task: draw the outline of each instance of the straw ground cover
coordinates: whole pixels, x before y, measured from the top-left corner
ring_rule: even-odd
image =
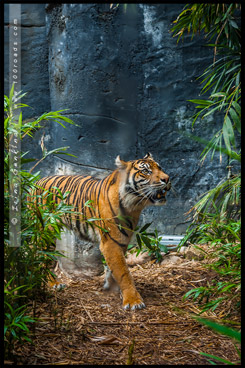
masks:
[[[179,258],[178,263],[157,264],[151,260],[141,265],[136,265],[130,268],[137,286],[145,301],[147,308],[143,310],[134,312],[125,312],[122,308],[119,294],[103,292],[103,275],[77,282],[67,279],[58,269],[59,281],[68,286],[60,291],[52,290],[48,299],[44,302],[40,301],[36,309],[36,316],[40,316],[40,322],[36,325],[32,335],[33,344],[29,343],[22,345],[16,343],[14,350],[16,362],[20,364],[53,364],[61,365],[65,364],[120,365],[124,364],[175,365],[193,364],[198,365],[211,364],[206,357],[200,355],[200,352],[218,356],[235,363],[240,360],[235,347],[236,343],[228,337],[218,334],[191,317],[200,313],[201,309],[197,302],[187,299],[183,301],[183,296],[192,288],[204,285],[220,276],[205,267],[205,261],[188,260],[176,253]],[[217,307],[214,312],[208,311],[201,315],[220,323],[227,316],[231,327],[239,330],[240,322],[240,315],[227,303]]]

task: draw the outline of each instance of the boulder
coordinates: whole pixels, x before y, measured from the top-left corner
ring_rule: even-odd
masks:
[[[136,252],[134,253],[128,253],[126,259],[126,261],[127,265],[132,266],[134,266],[138,264],[143,264],[151,260],[151,258],[148,254],[147,252],[143,253],[139,253],[138,257],[137,255],[136,257]]]
[[[82,279],[88,277],[92,277],[97,275],[101,275],[104,271],[104,267],[102,263],[101,253],[99,249],[99,244],[91,242],[92,241],[82,240],[75,235],[72,231],[66,230],[62,233],[61,238],[56,240],[56,249],[66,257],[58,257],[59,266],[62,271],[69,277],[73,279]]]
[[[182,262],[182,258],[174,255],[166,255],[165,257],[164,255],[163,261],[162,259],[161,265],[165,265],[178,264]]]

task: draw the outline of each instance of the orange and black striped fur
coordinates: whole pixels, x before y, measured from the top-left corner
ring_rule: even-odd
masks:
[[[147,205],[163,205],[166,201],[165,197],[166,193],[171,187],[169,177],[154,160],[149,152],[144,158],[126,162],[117,157],[115,162],[117,169],[108,176],[103,179],[97,179],[90,176],[70,175],[56,175],[39,180],[36,184],[45,190],[56,191],[51,187],[58,187],[62,193],[70,192],[66,198],[66,203],[73,205],[75,210],[79,211],[83,217],[74,217],[70,216],[65,219],[68,225],[81,237],[100,242],[100,249],[105,259],[109,269],[106,274],[105,289],[109,289],[114,284],[118,284],[122,293],[123,301],[123,307],[126,309],[139,309],[145,307],[142,298],[136,289],[131,275],[127,267],[124,255],[138,221],[141,212]],[[102,221],[97,220],[97,224],[109,232],[104,232],[98,227],[90,228],[81,218],[91,218],[92,217],[102,219]],[[85,206],[85,203],[89,200],[93,201],[90,206]],[[40,193],[42,189],[38,189],[36,193]]]

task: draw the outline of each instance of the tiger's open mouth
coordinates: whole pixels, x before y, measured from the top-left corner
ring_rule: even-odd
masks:
[[[166,202],[166,198],[165,198],[167,191],[165,188],[157,191],[151,196],[154,202]]]
[[[166,202],[166,198],[165,198],[167,193],[171,188],[171,183],[170,181],[164,186],[165,187],[158,190],[154,193],[151,196],[152,200],[155,202],[164,202],[164,203]]]

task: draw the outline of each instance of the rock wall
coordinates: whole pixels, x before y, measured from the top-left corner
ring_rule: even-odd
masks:
[[[70,146],[69,152],[77,157],[67,156],[53,157],[44,162],[38,169],[43,175],[70,173],[91,174],[102,177],[113,170],[115,157],[119,154],[125,160],[143,157],[149,150],[170,176],[173,184],[173,191],[169,194],[166,206],[159,208],[148,208],[142,213],[141,222],[153,222],[152,227],[165,234],[182,234],[186,229],[188,222],[185,214],[197,200],[200,194],[217,185],[225,173],[225,162],[221,166],[217,158],[212,161],[206,160],[204,165],[200,167],[199,160],[203,147],[197,143],[186,138],[183,133],[192,131],[192,116],[195,110],[188,99],[198,98],[201,89],[196,79],[212,60],[212,49],[205,47],[201,37],[187,36],[184,42],[177,43],[170,31],[172,24],[184,6],[180,4],[129,4],[110,7],[108,4],[22,4],[23,29],[22,34],[22,80],[23,90],[29,92],[25,102],[35,109],[24,112],[24,117],[28,118],[50,110],[69,109],[65,114],[77,124],[64,129],[56,123],[46,124],[44,141],[47,149],[65,146]],[[217,129],[218,120],[210,120],[207,125],[197,123],[193,134],[209,139]],[[30,140],[23,142],[23,150],[30,150],[30,157],[41,157],[40,140],[42,132],[37,132],[34,141]],[[6,27],[5,50],[8,44],[7,20]],[[6,74],[6,90],[8,90],[8,75]]]

